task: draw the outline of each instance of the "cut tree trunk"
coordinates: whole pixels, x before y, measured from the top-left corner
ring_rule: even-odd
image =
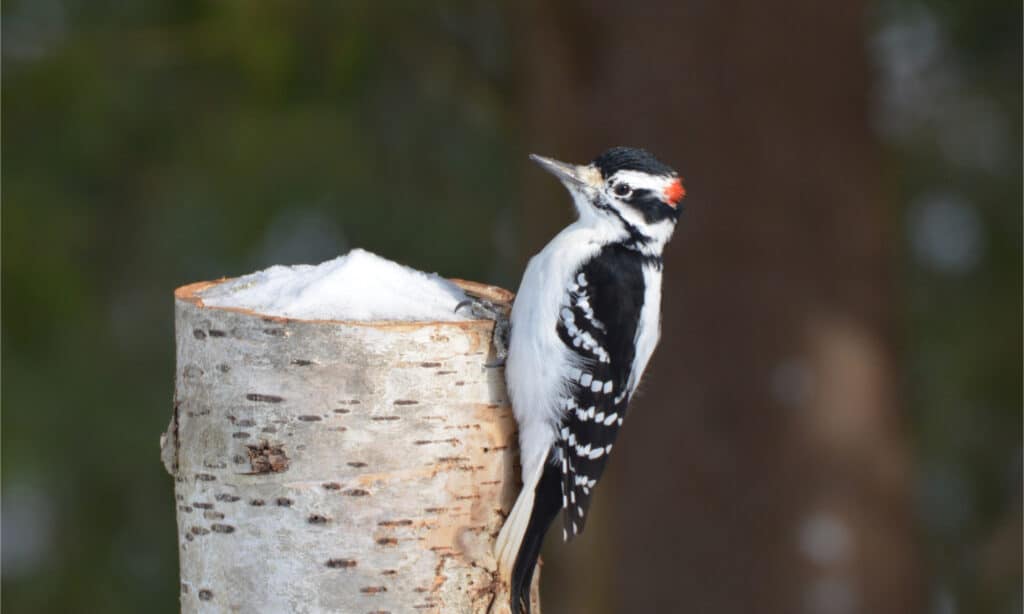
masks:
[[[515,429],[501,369],[484,366],[493,357],[491,320],[434,323],[309,321],[266,316],[246,310],[204,306],[197,293],[213,283],[187,285],[175,292],[177,356],[176,391],[173,419],[161,443],[163,461],[175,479],[183,612],[462,612],[503,611],[508,595],[496,579],[493,542],[518,490]],[[472,292],[507,305],[512,295],[498,288],[459,282]]]

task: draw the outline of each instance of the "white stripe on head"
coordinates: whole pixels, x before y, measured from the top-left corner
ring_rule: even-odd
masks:
[[[639,171],[629,170],[620,170],[613,174],[607,182],[610,187],[623,182],[627,184],[634,190],[641,189],[648,190],[658,195],[662,195],[669,186],[679,179],[674,175],[653,175]]]

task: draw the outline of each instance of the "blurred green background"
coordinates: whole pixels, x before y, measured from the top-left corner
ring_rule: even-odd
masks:
[[[814,33],[788,41],[781,20],[812,33],[823,23],[809,1],[758,12],[748,3],[636,1],[620,21],[607,3],[388,2],[384,3],[12,0],[2,3],[3,96],[2,235],[2,607],[8,612],[173,612],[179,602],[172,484],[159,462],[157,440],[170,416],[173,378],[172,289],[187,282],[237,275],[278,263],[319,262],[357,246],[425,270],[514,287],[527,257],[571,216],[565,198],[524,160],[529,151],[580,162],[617,143],[648,147],[687,176],[691,200],[667,266],[678,271],[679,295],[667,294],[666,316],[730,307],[730,294],[704,304],[698,280],[704,263],[729,263],[739,271],[752,255],[721,242],[700,252],[701,237],[748,237],[781,224],[795,243],[818,236],[815,225],[773,205],[771,193],[802,199],[792,171],[756,186],[764,202],[715,187],[753,183],[754,170],[786,159],[827,185],[863,185],[878,213],[852,241],[882,242],[861,284],[880,306],[882,346],[891,357],[891,448],[908,459],[906,542],[909,582],[883,606],[855,594],[870,583],[813,583],[805,569],[771,581],[791,587],[768,599],[749,582],[727,580],[737,543],[707,547],[710,575],[686,594],[631,608],[655,584],[696,573],[693,565],[618,563],[613,540],[597,549],[610,559],[605,600],[584,606],[574,597],[589,584],[570,581],[572,561],[552,552],[544,572],[545,612],[737,611],[1021,613],[1021,256],[1021,7],[1019,1],[888,0],[841,9],[828,26],[844,34],[816,60]],[[744,126],[748,110],[776,109],[772,127],[790,135],[854,135],[864,164],[848,173],[803,163],[820,155],[779,145],[769,132],[730,137],[729,124]],[[656,411],[669,376],[655,373],[646,412],[597,507],[596,529],[630,541],[633,518],[614,503],[617,485],[641,470],[642,433],[659,425]],[[779,53],[767,70],[732,71],[760,50],[747,32],[762,33]],[[758,466],[726,444],[716,453],[732,457],[744,478],[727,489],[758,481]],[[787,391],[805,378],[800,368],[783,368],[776,378]],[[809,534],[835,545],[836,525],[826,521]],[[711,427],[727,444],[743,426]],[[678,527],[680,549],[700,527]],[[704,96],[725,102],[702,114]],[[757,350],[722,341],[742,356]],[[877,562],[860,556],[850,572]],[[770,74],[781,64],[792,84]],[[826,215],[832,202],[810,199]],[[686,477],[687,467],[658,467]],[[673,364],[664,349],[655,366]],[[780,265],[771,273],[800,276]],[[770,291],[761,307],[773,314]]]

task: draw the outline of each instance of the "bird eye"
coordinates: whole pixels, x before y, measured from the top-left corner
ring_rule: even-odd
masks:
[[[631,187],[625,183],[620,183],[614,186],[613,190],[616,195],[622,197],[628,196],[632,191]]]

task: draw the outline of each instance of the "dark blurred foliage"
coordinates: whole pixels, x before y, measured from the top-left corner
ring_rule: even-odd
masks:
[[[320,262],[356,245],[423,269],[513,286],[521,262],[519,186],[527,144],[520,135],[519,108],[529,93],[518,88],[516,30],[505,9],[484,1],[390,3],[11,0],[3,4],[3,298],[3,605],[9,612],[171,612],[178,609],[172,487],[158,460],[157,437],[170,418],[173,366],[171,290],[187,282],[249,272],[275,263]],[[877,67],[877,119],[887,185],[902,226],[898,255],[902,313],[899,336],[919,486],[919,508],[933,613],[1020,611],[1021,414],[1021,15],[1018,1],[886,0],[877,7],[874,38],[864,42]]]
[[[884,167],[894,201],[900,204],[904,240],[901,245],[903,391],[912,416],[912,434],[918,474],[918,501],[925,539],[932,602],[936,612],[1021,612],[1021,437],[1022,427],[1021,296],[1022,194],[1021,105],[1021,4],[1013,1],[970,2],[894,0],[880,6],[873,49],[879,73],[878,129],[886,146]]]

